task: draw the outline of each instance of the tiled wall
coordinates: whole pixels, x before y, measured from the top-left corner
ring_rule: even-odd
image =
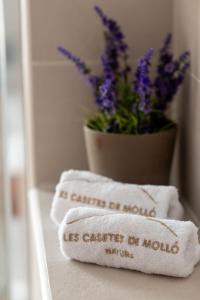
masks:
[[[188,48],[191,53],[191,69],[183,89],[179,96],[178,107],[177,112],[179,112],[180,133],[179,154],[179,182],[182,193],[186,200],[189,201],[197,216],[200,217],[200,116],[199,118],[200,110],[200,0],[174,0],[173,20],[175,47],[177,53]]]
[[[33,138],[31,142],[31,159],[34,163],[34,174],[33,183],[36,184],[50,181],[55,182],[64,169],[73,168],[87,168],[86,158],[82,130],[82,121],[85,115],[84,108],[90,110],[94,109],[92,94],[72,65],[64,60],[56,51],[57,45],[63,45],[81,57],[92,67],[99,69],[99,57],[103,48],[102,29],[99,19],[95,15],[93,8],[95,4],[99,5],[110,15],[119,20],[130,44],[131,52],[131,57],[133,61],[149,47],[159,48],[164,35],[172,29],[172,0],[89,0],[29,0],[29,4],[26,10],[30,27],[28,34],[30,45],[30,55],[27,62],[30,67],[30,78],[32,85],[31,102],[28,106],[28,112],[30,127],[29,133]]]

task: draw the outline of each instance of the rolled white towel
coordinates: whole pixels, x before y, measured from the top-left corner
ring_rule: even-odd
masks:
[[[93,182],[97,181],[104,182],[112,181],[113,180],[109,178],[104,176],[93,173],[89,171],[84,171],[69,169],[71,170],[65,171],[61,174],[60,180],[59,182],[61,183],[66,181],[81,180],[79,181],[83,180],[87,182]]]
[[[61,181],[57,186],[51,209],[51,217],[56,224],[60,224],[67,211],[71,208],[81,206],[88,206],[107,209],[127,213],[138,214],[152,217],[176,219],[181,219],[183,215],[183,209],[178,199],[178,193],[176,188],[172,186],[161,186],[128,184],[120,183],[112,180],[106,177],[101,176],[85,171],[72,171],[65,172],[61,177]]]
[[[66,202],[66,191],[61,188],[60,192],[59,190],[59,186],[63,186],[65,182],[69,184],[74,186],[74,183],[76,183],[76,190],[78,190],[78,186],[80,182],[86,183],[103,182],[110,182],[113,180],[109,178],[101,175],[96,174],[92,172],[83,170],[75,170],[71,169],[67,171],[65,171],[61,174],[59,183],[56,187],[56,193],[55,193],[51,209],[51,214],[50,212],[51,217],[55,224],[59,225],[63,219],[63,218],[69,209],[78,206],[82,205],[71,201],[70,202]]]
[[[65,257],[69,257],[78,261],[94,263],[105,266],[131,269],[149,273],[160,274],[179,277],[186,277],[192,273],[195,265],[200,260],[200,246],[198,242],[197,228],[192,222],[188,221],[165,220],[134,215],[123,214],[101,209],[80,207],[69,210],[59,228],[59,238],[61,251]]]

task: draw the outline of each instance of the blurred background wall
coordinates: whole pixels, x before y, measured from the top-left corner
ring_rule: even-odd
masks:
[[[66,169],[71,168],[86,169],[87,165],[82,128],[82,123],[87,114],[94,109],[93,96],[89,88],[71,64],[58,54],[56,49],[58,45],[63,45],[88,63],[90,67],[100,72],[99,58],[103,48],[102,26],[93,9],[95,4],[100,5],[106,13],[118,20],[127,38],[130,48],[131,60],[135,63],[137,58],[144,53],[147,48],[152,47],[159,49],[164,37],[167,32],[172,31],[174,35],[174,49],[177,54],[188,48],[191,52],[192,66],[184,87],[180,92],[171,110],[172,115],[179,123],[179,136],[172,178],[172,182],[179,186],[184,197],[189,200],[196,212],[200,217],[200,206],[199,202],[200,188],[198,183],[200,172],[200,153],[199,149],[200,139],[200,120],[198,116],[200,105],[199,43],[200,37],[200,0],[123,0],[100,0],[96,1],[90,0],[83,1],[79,0],[68,1],[64,0],[29,0],[25,12],[28,30],[25,35],[29,42],[29,47],[27,63],[29,67],[26,78],[28,88],[26,95],[28,118],[30,144],[29,151],[31,164],[30,168],[31,180],[31,185],[37,185],[47,182],[56,182],[61,172]]]
[[[177,119],[179,122],[180,130],[179,146],[177,163],[178,161],[178,173],[179,185],[182,194],[192,207],[197,216],[200,217],[200,186],[199,182],[200,178],[200,119],[199,115],[200,111],[200,0],[174,0],[173,7],[173,27],[175,47],[175,52],[179,53],[185,49],[188,49],[191,53],[191,68],[183,88],[179,94],[176,109]]]
[[[70,168],[86,169],[87,165],[82,128],[82,122],[90,110],[94,110],[93,96],[84,81],[72,65],[61,57],[57,50],[57,46],[63,45],[84,60],[92,68],[99,71],[99,62],[103,47],[103,29],[99,19],[94,12],[94,5],[98,4],[108,14],[119,22],[127,38],[130,48],[131,59],[134,63],[150,46],[159,49],[166,33],[172,30],[172,0],[111,0],[107,1],[103,0],[98,1],[90,0],[56,0],[29,0],[28,14],[30,47],[30,67],[32,87],[31,104],[27,107],[34,117],[29,125],[32,137],[31,156],[34,170],[34,174],[31,184],[36,185],[46,182],[56,182],[63,170]]]

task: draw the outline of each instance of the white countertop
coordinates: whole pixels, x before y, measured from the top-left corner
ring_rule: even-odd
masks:
[[[33,231],[33,237],[35,245],[42,289],[42,300],[95,300],[123,300],[178,300],[200,300],[200,265],[197,266],[191,276],[185,279],[154,275],[148,275],[135,271],[131,271],[119,269],[102,267],[96,265],[83,263],[64,259],[59,250],[57,234],[57,229],[49,217],[50,208],[53,196],[52,193],[39,190],[32,190],[29,197],[31,220]]]

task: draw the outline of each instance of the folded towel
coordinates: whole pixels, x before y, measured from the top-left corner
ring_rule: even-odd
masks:
[[[131,269],[149,273],[160,274],[179,277],[185,277],[191,274],[195,264],[200,260],[200,246],[198,242],[197,228],[191,221],[186,221],[166,220],[127,214],[123,214],[102,209],[80,207],[69,210],[59,228],[59,238],[61,251],[65,257],[69,257],[78,261],[94,263],[105,266]]]
[[[105,177],[101,176],[85,171],[71,171],[65,172],[61,177],[61,182],[56,186],[56,191],[52,205],[51,214],[52,219],[56,224],[60,224],[67,211],[71,208],[81,206],[91,206],[99,208],[110,209],[116,211],[128,213],[137,214],[153,217],[176,219],[182,218],[183,214],[183,209],[178,199],[177,189],[172,186],[161,186],[128,184],[120,183]]]

